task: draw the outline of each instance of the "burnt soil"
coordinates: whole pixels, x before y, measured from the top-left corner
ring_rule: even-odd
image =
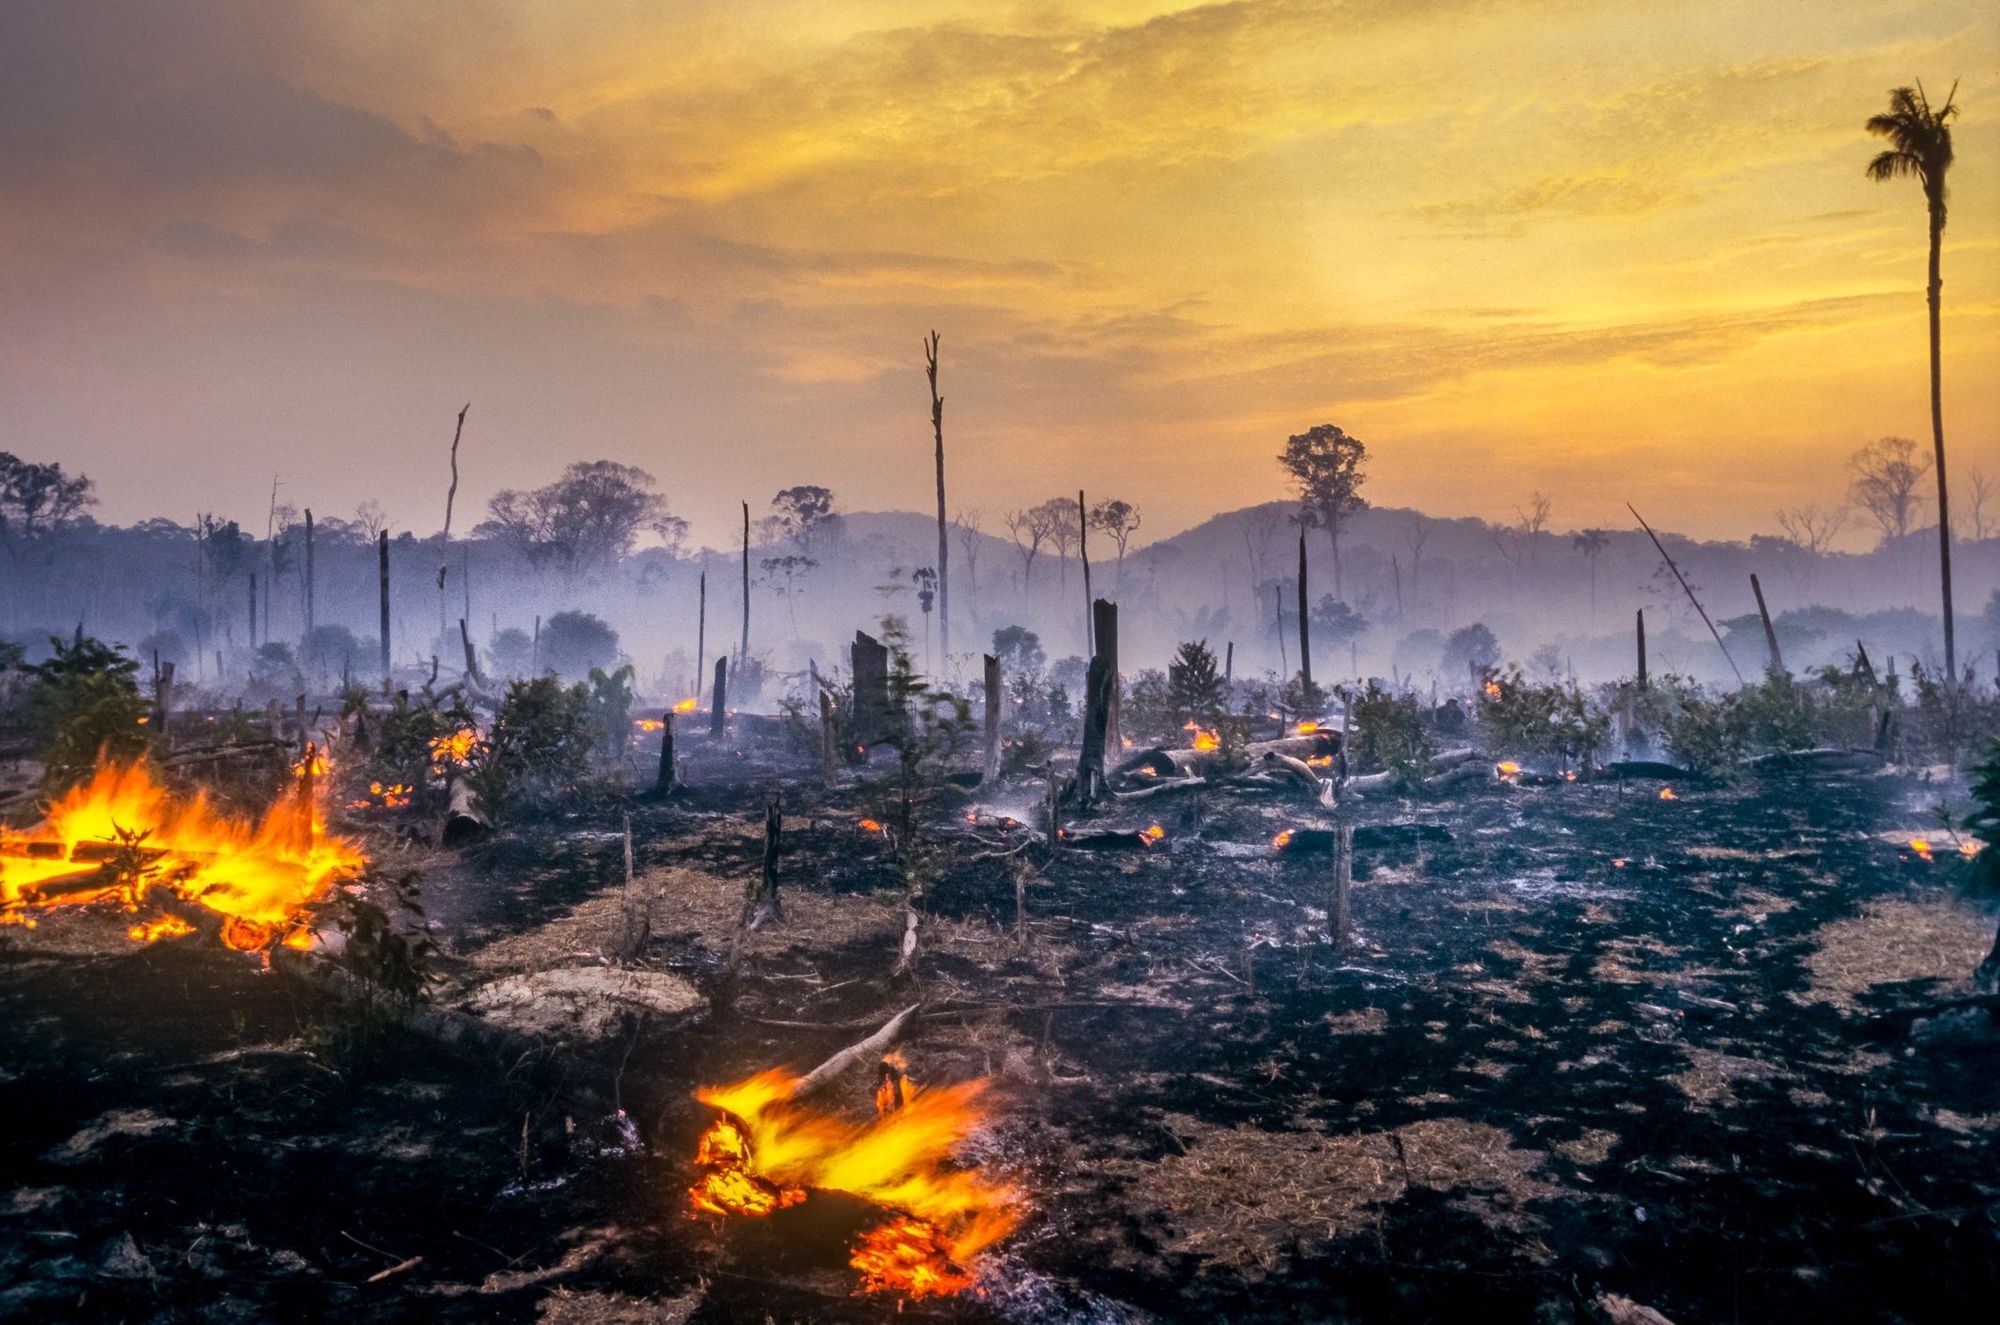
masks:
[[[1273,852],[1273,832],[1327,822],[1315,808],[1247,798],[1144,804],[1109,826],[1166,829],[1151,850],[1060,853],[1029,882],[1021,926],[1007,861],[969,859],[1006,838],[941,810],[931,832],[946,862],[926,895],[918,975],[892,980],[902,887],[884,838],[856,828],[864,797],[744,772],[667,803],[631,806],[641,878],[660,880],[643,965],[715,987],[735,900],[757,867],[763,794],[786,783],[785,925],[755,939],[733,1012],[627,1017],[620,1032],[592,1043],[451,1047],[401,1032],[358,1052],[334,1045],[341,1014],[307,983],[190,939],[121,947],[110,919],[70,917],[0,933],[0,1315],[140,1320],[879,1320],[899,1314],[895,1301],[854,1297],[843,1247],[871,1213],[832,1193],[769,1220],[722,1227],[687,1217],[688,1156],[708,1116],[691,1091],[778,1063],[811,1064],[912,1001],[925,1003],[907,1050],[920,1081],[997,1076],[996,1121],[971,1154],[1030,1194],[1028,1219],[986,1262],[983,1295],[906,1305],[904,1317],[982,1320],[1580,1320],[1600,1290],[1644,1302],[1677,1321],[1983,1319],[2000,1284],[2000,1056],[1982,1046],[1914,1046],[1890,1013],[1963,991],[1944,977],[1828,985],[1827,926],[1946,907],[1945,868],[1898,847],[1890,832],[1922,823],[1936,792],[1892,776],[1688,789],[1665,802],[1649,784],[1478,788],[1448,801],[1368,800],[1357,822],[1431,825],[1363,842],[1353,900],[1359,945],[1338,955],[1324,937],[1328,858]],[[431,865],[425,897],[454,976],[488,943],[558,925],[623,887],[617,810],[521,827]]]

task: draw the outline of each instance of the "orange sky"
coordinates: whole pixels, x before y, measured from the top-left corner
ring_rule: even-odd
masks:
[[[1532,489],[1552,494],[1556,526],[1617,524],[1629,498],[1658,523],[1712,537],[1770,530],[1775,507],[1840,499],[1844,455],[1881,433],[1926,437],[1922,203],[1915,184],[1871,185],[1862,123],[1897,82],[1963,83],[1946,268],[1947,434],[1960,464],[2000,473],[2000,18],[1988,3],[1713,3],[1244,0],[1235,4],[489,3],[9,5],[0,26],[0,448],[93,473],[109,520],[216,509],[259,526],[270,487],[325,516],[377,497],[398,526],[437,526],[452,415],[471,399],[460,502],[547,480],[568,459],[608,457],[651,469],[701,541],[727,543],[734,504],[800,481],[831,485],[848,509],[927,506],[929,445],[918,337],[941,330],[955,504],[1000,513],[1078,487],[1139,502],[1151,537],[1284,491],[1273,457],[1288,433],[1331,420],[1368,441],[1375,501],[1506,519]]]

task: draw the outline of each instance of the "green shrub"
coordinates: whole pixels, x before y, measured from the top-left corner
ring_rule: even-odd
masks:
[[[89,779],[101,757],[124,764],[147,758],[155,748],[155,734],[148,723],[149,702],[141,696],[135,678],[139,662],[79,630],[71,642],[51,636],[52,656],[33,665],[15,664],[30,680],[22,702],[27,729],[40,750],[44,766],[43,787],[55,796]]]
[[[1415,694],[1393,695],[1371,679],[1364,690],[1341,689],[1340,693],[1347,700],[1352,718],[1350,769],[1356,772],[1392,772],[1405,786],[1414,786],[1428,775],[1435,748],[1423,722]]]
[[[510,682],[484,738],[473,745],[468,778],[485,811],[498,818],[541,806],[585,783],[590,771],[594,728],[589,713],[589,688],[582,684],[566,687],[553,675]]]
[[[1574,766],[1587,771],[1609,739],[1610,717],[1574,684],[1529,682],[1518,666],[1509,666],[1503,673],[1489,669],[1482,673],[1485,691],[1478,713],[1490,750],[1498,756],[1550,760],[1567,769]]]

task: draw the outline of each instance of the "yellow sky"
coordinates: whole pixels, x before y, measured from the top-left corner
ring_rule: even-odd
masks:
[[[1710,536],[1768,530],[1775,507],[1839,500],[1845,453],[1885,432],[1926,438],[1922,204],[1915,184],[1871,185],[1862,122],[1899,82],[1963,80],[1946,269],[1947,431],[1961,464],[2000,472],[2000,132],[2000,17],[1983,3],[1290,2],[1215,4],[552,4],[494,2],[433,7],[194,5],[176,11],[10,10],[0,101],[0,297],[0,446],[93,471],[112,519],[217,506],[249,516],[278,473],[293,499],[336,511],[375,495],[399,523],[434,527],[449,418],[469,397],[468,484],[474,495],[547,480],[563,460],[604,456],[647,466],[706,541],[725,541],[732,504],[798,481],[829,484],[849,509],[924,508],[930,479],[918,336],[941,330],[956,503],[999,513],[1078,486],[1139,502],[1151,536],[1283,492],[1273,457],[1288,433],[1331,420],[1368,441],[1376,501],[1505,519],[1531,489],[1551,493],[1558,526],[1613,524],[1629,498],[1660,523]]]

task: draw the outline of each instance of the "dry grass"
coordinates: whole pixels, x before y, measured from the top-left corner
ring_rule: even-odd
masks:
[[[1164,1122],[1183,1150],[1156,1161],[1110,1160],[1103,1167],[1128,1178],[1134,1202],[1163,1216],[1168,1247],[1242,1270],[1269,1270],[1295,1245],[1309,1249],[1374,1226],[1380,1209],[1414,1187],[1467,1189],[1466,1203],[1496,1224],[1519,1223],[1511,1208],[1558,1191],[1537,1175],[1545,1156],[1514,1148],[1506,1131],[1456,1118],[1420,1121],[1392,1131],[1332,1136],[1309,1130],[1271,1132],[1250,1127],[1218,1128],[1172,1114]]]
[[[1731,1086],[1735,1083],[1789,1079],[1791,1074],[1776,1066],[1758,1059],[1737,1056],[1699,1048],[1686,1048],[1690,1066],[1684,1071],[1668,1078],[1698,1108],[1727,1107],[1738,1102]]]
[[[1935,995],[1949,997],[1969,991],[1971,974],[1993,942],[1993,918],[1955,900],[1939,897],[1925,900],[1885,899],[1868,904],[1859,916],[1822,925],[1814,934],[1815,950],[1806,959],[1811,984],[1801,1000],[1855,1011],[1861,996],[1879,985],[1916,980],[1936,980]]]

